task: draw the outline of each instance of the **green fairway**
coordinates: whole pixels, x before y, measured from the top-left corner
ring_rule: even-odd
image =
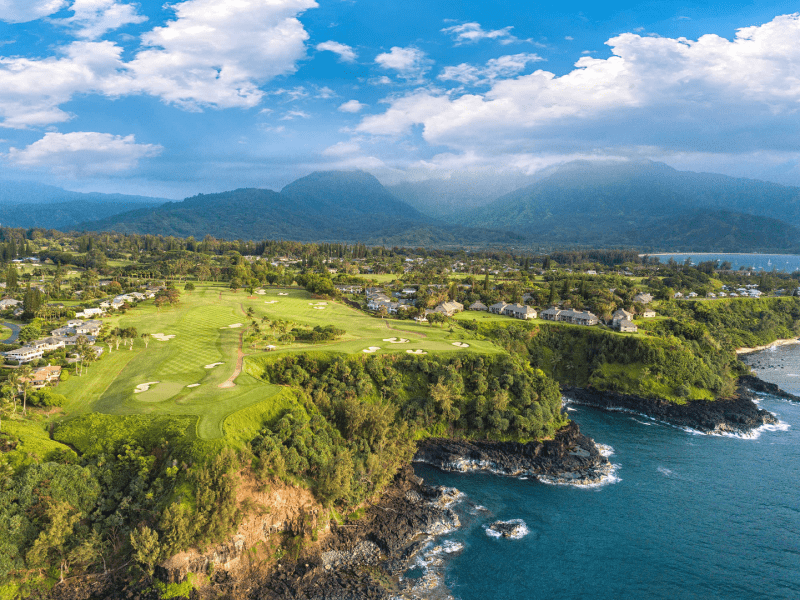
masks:
[[[307,291],[299,289],[269,289],[250,297],[244,291],[234,292],[220,284],[200,284],[194,292],[182,293],[179,305],[157,310],[152,302],[146,302],[122,315],[114,315],[104,320],[111,326],[135,327],[139,334],[151,334],[147,349],[141,337],[137,339],[132,350],[123,345],[110,351],[104,344],[104,356],[80,377],[74,376],[59,386],[59,392],[67,396],[66,413],[71,416],[95,412],[111,414],[165,414],[197,417],[196,434],[203,439],[239,438],[243,430],[256,430],[262,421],[286,403],[281,387],[268,384],[249,374],[245,367],[235,378],[233,387],[219,387],[236,374],[240,338],[249,322],[246,311],[252,307],[256,321],[263,316],[309,327],[333,324],[347,333],[337,341],[320,344],[295,343],[282,345],[269,355],[310,350],[361,355],[365,349],[378,348],[368,354],[403,353],[410,350],[419,353],[500,352],[491,342],[475,339],[461,328],[451,332],[450,327],[376,318],[337,302],[314,300]],[[255,357],[265,354],[261,349],[243,347],[243,354]],[[174,337],[161,341],[154,334]],[[393,344],[389,339],[401,340]],[[139,385],[143,391],[135,392]]]

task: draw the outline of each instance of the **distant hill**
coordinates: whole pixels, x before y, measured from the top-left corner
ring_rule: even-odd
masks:
[[[485,207],[453,216],[450,221],[467,226],[479,226],[513,231],[542,244],[600,246],[631,246],[667,250],[685,248],[721,251],[794,250],[800,248],[800,189],[770,183],[703,173],[681,172],[661,163],[618,162],[614,163],[578,161],[565,165],[545,179],[505,195]]]
[[[85,221],[103,218],[146,206],[155,206],[167,201],[167,199],[133,195],[74,192],[57,187],[30,182],[10,181],[0,181],[0,225],[12,227],[36,227],[68,230]]]
[[[446,178],[433,178],[420,181],[410,181],[388,186],[387,190],[396,197],[410,205],[423,214],[436,218],[447,218],[455,213],[462,213],[488,204],[501,196],[541,179],[541,176],[485,174],[481,173],[457,172]]]
[[[249,188],[214,194],[201,194],[179,202],[170,202],[155,208],[137,210],[81,225],[88,230],[105,230],[121,232],[203,237],[208,234],[225,239],[288,239],[302,241],[360,241],[369,243],[406,244],[430,243],[432,237],[440,243],[432,245],[510,243],[523,241],[522,236],[508,232],[471,231],[459,226],[442,226],[393,196],[372,175],[359,171],[329,171],[313,173],[286,186],[279,193],[271,190]]]

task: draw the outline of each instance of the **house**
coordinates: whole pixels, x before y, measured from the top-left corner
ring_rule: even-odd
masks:
[[[49,383],[56,383],[59,381],[62,369],[62,366],[54,366],[48,365],[33,370],[29,378],[21,378],[21,381],[29,381],[34,389],[40,389],[44,387]]]
[[[488,307],[488,311],[494,314],[502,314],[505,309],[508,305],[507,303],[501,301]]]
[[[685,296],[680,292],[675,292],[672,297],[678,299],[678,298],[682,298]]]
[[[83,319],[88,318],[92,316],[99,316],[103,314],[103,308],[85,308],[83,311],[76,313],[76,317]],[[103,303],[99,306],[103,307]]]
[[[648,309],[643,311],[642,316],[644,318],[652,318],[656,317],[656,313],[653,309]]]
[[[707,295],[708,298],[716,298],[717,296],[717,294],[713,292],[709,292]]]
[[[624,320],[631,321],[633,320],[633,314],[623,309],[617,309],[612,315],[612,325],[617,328],[619,322]]]
[[[468,310],[479,311],[488,311],[488,307],[480,301],[477,301],[470,305]]]
[[[651,294],[647,293],[639,293],[633,298],[633,302],[637,303],[646,304],[652,302],[653,298]]]
[[[563,310],[559,315],[559,321],[561,321],[573,324],[588,326],[597,325],[599,321],[598,317],[591,312],[585,311]]]
[[[0,310],[4,310],[11,309],[23,303],[18,300],[12,299],[4,299],[0,301]]]
[[[530,319],[534,319],[538,316],[536,310],[532,307],[520,304],[511,304],[504,309],[503,314],[511,317],[525,320]]]
[[[541,312],[539,315],[541,319],[553,321],[558,321],[562,310],[555,307],[551,307]]]
[[[43,357],[43,351],[30,346],[24,346],[20,348],[3,353],[7,359],[9,359],[20,362],[18,364],[24,364]]]
[[[615,327],[621,332],[637,333],[638,327],[631,321],[627,319],[622,319],[615,322]]]
[[[697,297],[699,295],[696,292],[692,291],[693,292],[689,292],[688,297],[693,298]]]
[[[447,301],[439,304],[433,311],[444,314],[449,317],[455,314],[464,310],[464,306],[460,303],[455,301]]]
[[[26,345],[39,349],[43,352],[50,352],[65,347],[65,343],[63,339],[55,337],[49,337],[30,342]]]
[[[387,309],[392,302],[390,298],[384,294],[380,294],[376,296],[369,299],[367,304],[367,308],[372,311],[378,311],[382,307],[386,307]]]

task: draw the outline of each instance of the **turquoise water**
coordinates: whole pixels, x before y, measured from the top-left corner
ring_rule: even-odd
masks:
[[[728,254],[706,253],[686,253],[682,254],[652,254],[648,256],[658,257],[662,263],[666,263],[672,258],[682,264],[688,257],[695,264],[711,260],[727,261],[731,263],[732,269],[737,270],[741,267],[759,270],[793,272],[800,269],[800,255],[766,254]]]
[[[610,413],[579,406],[569,413],[589,436],[614,448],[609,460],[618,465],[616,482],[589,489],[549,485],[498,476],[449,474],[419,464],[415,470],[430,484],[454,486],[467,495],[457,506],[463,527],[436,540],[460,551],[447,555],[443,569],[444,580],[454,597],[462,600],[559,598],[596,600],[628,598],[669,599],[800,598],[800,405],[765,396],[760,405],[780,416],[784,430],[763,431],[756,439],[707,436],[681,430],[622,413]],[[761,377],[800,395],[800,347],[794,345],[755,357]],[[519,540],[488,537],[483,526],[495,520],[523,519],[530,532]]]

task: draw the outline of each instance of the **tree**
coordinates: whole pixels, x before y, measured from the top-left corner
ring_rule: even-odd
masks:
[[[26,364],[21,366],[16,370],[19,375],[19,385],[21,386],[23,393],[23,414],[27,414],[26,411],[27,391],[31,388],[32,382],[31,380],[32,370],[31,366]]]
[[[13,386],[9,385],[4,385],[0,391],[0,434],[2,431],[2,418],[8,411],[9,406],[13,398],[14,401],[16,397],[16,392]],[[16,402],[14,402],[14,411],[16,408]]]
[[[18,274],[16,266],[12,264],[8,267],[6,275],[6,286],[9,291],[17,290],[18,282]]]
[[[80,516],[66,501],[50,500],[45,511],[45,516],[48,521],[47,525],[41,532],[26,555],[29,565],[46,566],[52,563],[52,557],[59,559],[60,580],[63,584],[65,571],[68,570],[68,561],[66,545]]]
[[[141,337],[144,343],[146,349],[147,349],[149,344],[150,334],[146,333],[141,333]]]
[[[195,289],[195,285],[191,282],[187,282],[184,287],[184,290],[188,292],[194,291]]]
[[[388,311],[387,306],[383,305],[381,306],[380,306],[377,312],[377,313],[382,319],[386,317],[388,315]]]
[[[152,530],[148,526],[143,526],[130,533],[130,542],[134,551],[133,556],[134,560],[139,563],[148,576],[152,577],[155,565],[158,561],[160,550],[159,541],[157,532]]]
[[[96,355],[93,347],[86,336],[80,335],[76,340],[75,349],[78,356],[80,368],[79,375],[80,377],[82,374],[83,366],[84,362],[90,362],[96,358]]]

